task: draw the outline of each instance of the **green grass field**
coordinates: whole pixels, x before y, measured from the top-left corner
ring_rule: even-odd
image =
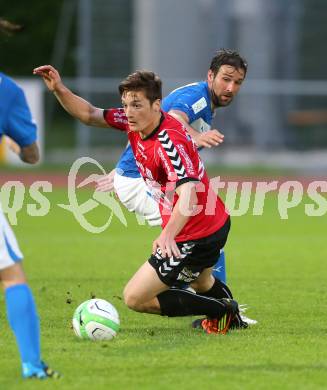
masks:
[[[70,213],[55,205],[67,202],[66,190],[57,190],[47,195],[51,204],[51,213],[42,217],[31,217],[26,214],[26,199],[24,209],[18,215],[18,225],[14,228],[25,257],[24,264],[36,299],[41,320],[43,357],[51,365],[64,375],[59,381],[23,381],[20,377],[20,366],[14,338],[6,322],[3,296],[0,297],[0,389],[80,389],[252,389],[326,389],[327,377],[327,294],[326,271],[327,247],[326,243],[327,217],[307,217],[304,212],[304,202],[289,212],[289,220],[281,220],[277,210],[277,194],[267,197],[263,216],[254,216],[249,213],[241,217],[234,217],[226,251],[229,284],[237,300],[250,306],[248,316],[258,320],[259,324],[247,330],[233,331],[225,336],[203,334],[190,328],[192,318],[171,319],[132,312],[125,307],[121,299],[123,287],[133,273],[149,256],[152,241],[160,230],[138,225],[134,216],[124,212],[129,224],[126,229],[115,217],[107,230],[100,234],[92,234],[82,229]],[[117,338],[110,342],[96,342],[77,340],[71,328],[71,319],[75,308],[83,301],[89,299],[92,295],[109,300],[120,312],[121,330]],[[90,212],[90,219],[101,226],[109,215],[103,205]],[[90,195],[87,190],[81,193],[85,199]]]

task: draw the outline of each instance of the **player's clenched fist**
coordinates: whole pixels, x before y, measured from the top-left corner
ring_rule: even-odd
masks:
[[[49,65],[44,65],[39,67],[38,67],[33,70],[33,74],[38,75],[42,77],[46,85],[51,92],[55,91],[60,84],[62,84],[60,75],[59,73],[53,66]]]

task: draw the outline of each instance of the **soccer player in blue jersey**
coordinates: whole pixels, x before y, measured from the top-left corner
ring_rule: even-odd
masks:
[[[20,354],[22,365],[23,377],[27,378],[34,377],[41,379],[49,377],[59,377],[58,373],[52,370],[41,360],[39,320],[33,296],[26,279],[21,262],[23,257],[15,237],[4,215],[0,204],[0,280],[4,290],[8,321],[14,333]],[[32,119],[31,114],[22,89],[10,78],[0,72],[0,138],[3,143],[3,135],[8,136],[12,141],[12,149],[18,153],[21,160],[27,163],[34,164],[39,160],[39,151],[37,143],[37,135],[36,126]],[[11,26],[10,22],[6,21],[5,26]]]
[[[162,109],[181,121],[185,126],[199,148],[216,146],[223,142],[224,137],[217,129],[211,129],[214,114],[217,108],[229,105],[238,92],[246,75],[247,67],[246,61],[235,51],[223,49],[218,51],[212,59],[206,81],[193,83],[176,89],[163,99]],[[121,157],[115,170],[106,177],[98,181],[98,190],[115,190],[120,200],[128,210],[143,216],[151,226],[161,225],[161,219],[157,203],[152,199],[146,185],[140,175],[130,145],[128,145]],[[219,260],[214,268],[214,275],[224,282],[226,281],[225,260],[224,250],[222,250]]]

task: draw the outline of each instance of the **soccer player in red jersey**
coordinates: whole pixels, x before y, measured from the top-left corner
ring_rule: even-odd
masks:
[[[212,190],[195,144],[180,122],[161,110],[161,80],[151,71],[138,71],[128,76],[119,86],[123,108],[105,110],[95,107],[65,87],[57,70],[49,65],[34,68],[34,74],[40,75],[68,113],[88,125],[100,127],[114,127],[126,132],[142,176],[153,190],[154,195],[158,200],[163,223],[161,235],[153,242],[152,254],[129,281],[124,290],[124,299],[127,306],[135,311],[169,316],[206,315],[197,325],[209,333],[226,333],[230,326],[241,327],[242,323],[238,311],[238,305],[228,288],[212,276],[211,272],[221,249],[225,245],[230,227],[230,219],[221,200]],[[186,283],[190,285],[197,293],[182,288]]]

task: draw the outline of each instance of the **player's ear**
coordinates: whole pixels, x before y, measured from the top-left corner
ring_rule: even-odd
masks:
[[[207,75],[207,80],[209,84],[213,82],[214,76],[214,74],[212,70],[210,69],[209,68]]]
[[[160,99],[156,99],[153,104],[153,107],[154,111],[159,112],[160,112],[161,106],[161,101]]]

